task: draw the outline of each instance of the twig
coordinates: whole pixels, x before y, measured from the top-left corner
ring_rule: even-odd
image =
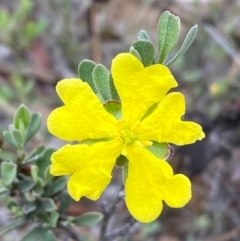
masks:
[[[228,241],[237,237],[240,237],[238,236],[240,232],[240,226],[238,226],[236,227],[230,231],[223,234],[217,237],[210,238],[203,240],[206,241]]]
[[[114,231],[111,233],[105,236],[105,241],[112,240],[114,238],[119,237],[117,236],[122,236],[127,237],[129,234],[129,232],[131,228],[136,222],[137,221],[133,218],[131,218],[130,222],[122,227],[122,228],[119,229]]]
[[[109,207],[108,208],[108,204],[102,202],[101,205],[101,210],[104,217],[102,221],[100,236],[100,240],[105,240],[106,233],[108,225],[109,222],[112,216],[113,215],[118,204],[122,199],[123,198],[119,195],[117,195],[117,196],[113,202],[113,204]],[[122,189],[122,186],[121,187]]]
[[[60,223],[59,223],[58,227],[64,230],[65,230],[65,231],[69,236],[71,238],[75,241],[82,241],[82,240],[79,235],[75,232],[73,228],[70,226],[67,227],[63,225]]]

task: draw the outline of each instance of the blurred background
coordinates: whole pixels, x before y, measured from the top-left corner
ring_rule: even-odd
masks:
[[[168,10],[181,18],[182,27],[179,46],[188,30],[194,25],[198,24],[199,32],[192,46],[183,57],[175,62],[170,68],[179,83],[178,90],[185,94],[187,105],[186,119],[196,121],[203,126],[206,136],[204,140],[193,145],[182,147],[173,147],[174,151],[170,161],[176,172],[184,173],[191,178],[193,185],[193,199],[184,209],[170,209],[166,207],[158,220],[148,225],[134,224],[128,238],[115,240],[152,241],[240,241],[240,79],[240,2],[236,0],[100,0],[10,0],[0,0],[0,135],[8,126],[18,106],[23,103],[33,111],[42,113],[43,121],[41,131],[32,143],[34,148],[43,143],[47,146],[58,148],[64,144],[49,134],[46,128],[46,119],[50,111],[61,104],[55,92],[55,86],[58,80],[69,77],[77,77],[77,68],[80,61],[87,58],[110,68],[112,58],[119,52],[128,52],[132,42],[137,39],[138,31],[145,29],[156,46],[157,40],[157,25],[159,17],[163,11]],[[73,215],[98,209],[97,204],[84,199],[79,203],[75,203],[68,212]],[[0,227],[9,222],[9,215],[6,208],[0,204]],[[23,230],[15,230],[2,240],[17,241]],[[94,230],[80,230],[92,239],[85,240],[94,240]],[[109,198],[115,187],[114,181],[104,197]]]

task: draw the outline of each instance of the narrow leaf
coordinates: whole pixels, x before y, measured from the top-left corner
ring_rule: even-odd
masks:
[[[120,120],[122,117],[121,107],[121,103],[117,101],[109,101],[105,103],[104,106],[105,110],[114,116],[118,119]]]
[[[111,96],[110,98],[109,80],[109,72],[103,65],[99,64],[98,65],[97,64],[93,70],[92,77],[93,75],[93,81],[98,93],[102,96],[105,101],[105,102],[109,100],[110,100]]]
[[[57,208],[54,202],[51,198],[42,198],[40,201],[40,208],[47,212],[50,212],[56,210]]]
[[[91,226],[96,224],[100,221],[102,220],[103,216],[101,213],[95,212],[89,212],[84,214],[83,214],[77,217],[72,220],[73,223],[79,226]]]
[[[13,122],[15,128],[18,129],[19,129],[20,125],[20,121],[22,121],[24,125],[25,129],[27,128],[29,123],[30,123],[31,116],[31,112],[30,111],[26,106],[22,104],[17,110],[14,117]]]
[[[198,26],[196,25],[192,27],[187,34],[182,45],[179,50],[177,54],[167,63],[165,64],[168,66],[174,62],[179,58],[186,52],[193,42],[197,34],[198,30]]]
[[[9,144],[14,147],[17,147],[17,145],[13,136],[11,132],[7,130],[8,131],[4,131],[3,133],[3,137],[5,141]]]
[[[17,170],[17,165],[15,163],[7,162],[2,162],[1,167],[1,171],[2,179],[5,185],[7,186],[11,184],[14,180],[16,176]]]
[[[86,59],[81,62],[80,63],[78,67],[78,75],[81,80],[88,83],[94,92],[95,93],[97,93],[97,90],[95,86],[93,81],[93,77],[92,74],[94,69],[96,65],[96,63],[90,60],[86,60]]]
[[[40,128],[42,120],[41,114],[39,113],[33,113],[31,117],[31,120],[26,132],[25,144],[32,138],[36,135]]]
[[[167,143],[163,143],[153,142],[152,145],[147,147],[147,149],[151,152],[157,157],[161,159],[167,159],[168,155],[169,157],[170,152],[170,148],[168,144]]]
[[[48,230],[40,226],[41,227],[36,227],[33,229],[20,240],[23,241],[52,241],[56,241],[57,239],[53,232],[50,230]]]
[[[109,79],[109,84],[110,90],[111,100],[121,101],[120,100],[120,98],[118,94],[113,81],[112,74],[110,74]]]
[[[146,40],[150,41],[150,38],[146,31],[142,30],[141,30],[138,35],[138,39],[141,40]]]
[[[165,11],[160,17],[158,25],[158,46],[159,56],[158,63],[163,63],[165,60],[175,47],[179,37],[180,29],[180,19],[177,17],[173,15],[168,11]]]
[[[143,64],[145,67],[150,66],[154,58],[154,48],[153,43],[147,40],[136,40],[132,45],[134,48],[139,54],[141,58]]]
[[[137,58],[138,58],[138,59],[141,63],[142,61],[141,57],[136,49],[132,46],[131,45],[129,52]]]
[[[46,190],[45,195],[49,197],[53,196],[64,189],[65,187],[66,189],[67,179],[67,178],[63,176],[64,177],[58,177],[54,180],[53,181],[48,187]]]
[[[22,147],[23,143],[23,139],[22,135],[20,131],[16,129],[14,129],[12,135],[13,133],[13,137],[15,141],[18,146]]]

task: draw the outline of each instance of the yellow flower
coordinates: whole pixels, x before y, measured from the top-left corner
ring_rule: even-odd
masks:
[[[122,104],[122,118],[119,120],[105,110],[104,107],[88,85],[79,79],[66,79],[59,82],[56,88],[58,94],[64,103],[62,107],[55,109],[48,118],[48,128],[51,133],[61,139],[69,141],[81,141],[89,139],[99,139],[97,143],[90,145],[80,144],[64,146],[53,154],[51,158],[52,163],[50,171],[52,175],[71,175],[68,182],[68,191],[73,199],[79,200],[83,195],[93,200],[97,200],[111,180],[111,172],[119,155],[125,155],[128,160],[128,176],[125,184],[126,204],[133,217],[142,222],[150,222],[157,218],[162,210],[162,201],[166,202],[170,207],[182,207],[191,199],[191,185],[189,179],[182,174],[174,175],[171,166],[164,160],[159,159],[146,148],[154,141],[161,143],[173,143],[179,145],[190,144],[205,137],[200,126],[196,123],[180,120],[185,111],[185,103],[183,95],[177,92],[167,94],[170,88],[178,86],[167,67],[157,64],[145,68],[137,58],[128,53],[118,54],[112,63],[112,76]],[[145,116],[148,109],[157,103],[157,108],[150,114]]]

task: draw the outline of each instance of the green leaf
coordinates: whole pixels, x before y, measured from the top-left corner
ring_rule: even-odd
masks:
[[[71,204],[72,202],[72,198],[68,195],[70,194],[63,193],[60,197],[60,205],[58,209],[59,213],[62,213],[60,214],[64,213]]]
[[[36,217],[42,221],[40,222],[43,222],[48,223],[49,221],[49,213],[46,212],[38,209],[35,213]]]
[[[17,147],[17,145],[13,136],[12,132],[11,132],[8,130],[7,130],[3,132],[3,137],[5,141],[9,144],[14,147]]]
[[[49,184],[53,179],[55,177],[51,175],[50,170],[50,166],[48,166],[45,171],[44,175],[44,179],[43,179],[45,184]]]
[[[16,143],[18,147],[22,148],[23,144],[23,137],[20,131],[16,129],[14,129],[12,133],[13,135],[13,139],[14,137],[15,143]]]
[[[38,167],[35,165],[31,165],[31,172],[30,170],[32,178],[35,183],[37,183],[38,179]]]
[[[78,226],[91,226],[96,224],[100,221],[102,220],[103,216],[101,213],[95,212],[87,212],[89,213],[85,213],[73,219],[72,222],[73,223]]]
[[[50,212],[56,210],[57,208],[54,202],[51,198],[41,198],[40,201],[40,208],[47,212]]]
[[[134,56],[141,62],[142,62],[142,61],[141,57],[136,49],[132,46],[131,45],[129,52]]]
[[[38,176],[42,178],[43,179],[45,178],[45,174],[46,170],[50,166],[51,162],[50,163],[50,158],[53,153],[54,151],[55,153],[55,149],[51,148],[44,150],[37,160],[36,160],[35,164],[37,165],[38,169]]]
[[[33,189],[36,184],[37,183],[34,183],[32,179],[29,178],[29,179],[24,180],[17,183],[18,190],[23,193],[27,192]]]
[[[25,219],[23,218],[18,218],[20,219],[13,220],[10,224],[6,225],[5,226],[0,228],[0,235],[2,235],[7,232],[12,231],[10,230],[15,229],[19,227],[25,223]]]
[[[23,205],[23,211],[25,215],[26,215],[36,210],[37,207],[35,203],[33,202],[29,202]]]
[[[50,230],[46,229],[42,227],[36,227],[33,229],[20,240],[23,241],[52,241],[56,241],[57,239],[53,232]]]
[[[55,228],[57,225],[57,221],[58,223],[59,217],[61,215],[57,214],[59,213],[54,211],[50,213],[50,218],[49,223],[52,228]]]
[[[182,45],[179,50],[177,54],[168,62],[165,64],[168,66],[173,63],[179,58],[186,52],[193,42],[197,34],[198,30],[198,26],[196,25],[192,27],[187,34]]]
[[[176,45],[179,37],[180,29],[180,19],[172,14],[168,11],[165,11],[160,17],[158,25],[158,46],[159,56],[158,63],[164,63],[165,60],[172,51]]]
[[[150,146],[145,147],[157,157],[161,159],[167,159],[167,158],[170,154],[170,148],[168,144],[166,143],[160,143],[153,141],[152,145]]]
[[[29,109],[24,105],[22,104],[17,110],[14,116],[13,123],[15,128],[19,130],[20,128],[20,123],[22,122],[24,125],[25,129],[27,128],[30,122],[31,118],[31,113]]]
[[[0,186],[0,194],[1,194],[8,191],[8,189],[6,187]]]
[[[50,183],[45,192],[45,195],[49,197],[53,196],[59,192],[65,189],[66,187],[67,182],[67,178],[64,176],[60,177],[58,177],[54,179],[52,183]]]
[[[112,75],[110,72],[109,80],[109,84],[111,99],[113,100],[120,101],[120,98],[116,89],[113,81]]]
[[[92,76],[93,74],[93,81],[98,93],[102,96],[105,101],[107,101],[111,99],[110,95],[109,82],[109,72],[103,65],[99,64],[98,64],[94,67],[93,71]]]
[[[86,60],[86,59],[81,62],[80,63],[78,67],[78,75],[81,80],[88,83],[94,92],[95,93],[97,93],[97,90],[94,84],[93,80],[93,76],[92,74],[94,69],[96,65],[96,63],[90,60]]]
[[[40,158],[41,158],[41,157],[45,150],[46,150],[44,146],[40,146],[32,152],[28,158],[26,158],[22,164],[24,165],[35,162]]]
[[[138,35],[138,39],[141,40],[146,40],[151,41],[149,36],[146,31],[142,30],[141,30]]]
[[[14,180],[16,176],[17,172],[17,165],[15,163],[7,162],[2,162],[1,167],[1,173],[2,179],[5,185],[7,186],[11,184]]]
[[[42,119],[41,114],[39,113],[33,113],[31,117],[30,123],[27,129],[26,133],[25,144],[32,138],[34,137],[39,130],[41,125]]]
[[[122,117],[121,107],[121,103],[117,101],[109,101],[105,103],[104,106],[105,110],[114,116],[118,119],[120,120]]]
[[[150,66],[154,58],[154,47],[152,42],[147,40],[138,40],[134,42],[133,43],[132,45],[134,48],[139,54],[141,58],[143,64],[145,67]]]

